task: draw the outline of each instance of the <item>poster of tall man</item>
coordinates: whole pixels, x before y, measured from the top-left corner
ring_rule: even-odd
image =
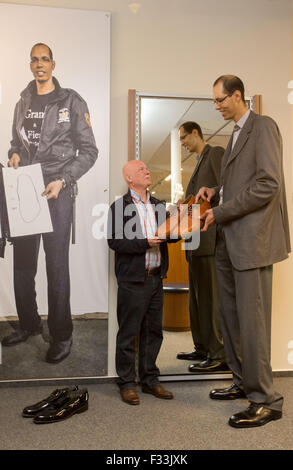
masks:
[[[0,334],[1,348],[0,381],[62,377],[85,377],[107,374],[108,253],[104,238],[94,239],[92,229],[94,222],[93,209],[98,204],[107,205],[109,188],[109,96],[110,74],[110,14],[105,12],[0,4],[0,52],[3,66],[0,73],[0,116],[1,122],[0,163],[13,169],[40,162],[44,178],[43,196],[48,200],[54,232],[26,237],[16,237],[6,244],[4,259],[0,258]],[[33,110],[35,96],[43,103],[43,110]],[[28,117],[37,115],[41,120],[33,119],[31,129]],[[35,145],[32,153],[23,151],[27,145],[30,149]]]

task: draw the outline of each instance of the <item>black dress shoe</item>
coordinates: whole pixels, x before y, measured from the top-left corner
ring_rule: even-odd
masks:
[[[74,386],[73,388],[69,388],[57,389],[52,392],[48,397],[32,405],[30,405],[24,408],[22,412],[22,416],[25,417],[33,417],[35,416],[56,401],[67,396],[69,392],[74,391],[78,389],[78,386]]]
[[[189,366],[188,370],[190,371],[188,372],[197,372],[195,373],[202,372],[212,372],[225,371],[229,371],[229,368],[225,361],[217,360],[213,360],[209,358],[208,359],[198,364],[194,364]]]
[[[249,407],[245,410],[232,416],[229,420],[229,425],[236,428],[245,428],[261,426],[267,424],[269,421],[281,419],[282,415],[282,411],[273,410],[266,408],[261,405],[256,404],[252,402]]]
[[[207,358],[207,354],[203,351],[196,349],[194,351],[190,352],[181,352],[177,354],[177,359],[184,360],[203,360]]]
[[[223,400],[232,400],[240,398],[246,398],[245,392],[241,389],[235,384],[234,383],[229,387],[221,389],[217,389],[211,390],[210,395],[209,393],[210,398],[214,399]]]
[[[9,335],[3,338],[2,342],[1,342],[3,346],[12,346],[26,341],[30,336],[34,336],[42,333],[42,327],[40,327],[40,328],[34,331],[29,331],[22,329],[18,329]]]
[[[49,350],[47,351],[46,360],[47,362],[56,364],[60,362],[66,358],[70,353],[72,342],[72,337],[68,340],[56,342],[53,342],[50,346]]]
[[[70,417],[75,414],[85,412],[88,408],[88,393],[87,389],[80,389],[82,390],[71,391],[64,397],[60,399],[53,403],[42,412],[35,416],[33,420],[35,424],[46,424],[61,421]]]

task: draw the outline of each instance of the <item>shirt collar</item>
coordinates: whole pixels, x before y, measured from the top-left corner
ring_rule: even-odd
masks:
[[[130,189],[130,191],[131,197],[139,201],[139,202],[143,202],[141,196],[134,191],[135,190]],[[150,199],[150,194],[147,190],[147,196],[146,203],[148,203]]]
[[[237,123],[234,124],[236,124],[242,129],[249,116],[250,112],[250,109],[248,109],[248,111],[241,117]]]

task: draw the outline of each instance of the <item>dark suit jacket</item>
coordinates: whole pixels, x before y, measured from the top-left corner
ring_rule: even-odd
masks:
[[[191,194],[195,196],[202,186],[211,187],[217,186],[219,184],[220,178],[221,163],[224,152],[225,152],[223,148],[218,146],[213,147],[207,144],[204,148],[201,156],[188,184],[186,192],[186,197]],[[200,237],[200,245],[198,249],[189,251],[188,249],[186,252],[187,261],[188,260],[195,256],[201,256],[214,255],[215,251],[216,237],[216,226],[212,226],[207,232],[201,232]]]
[[[282,156],[282,139],[277,125],[270,117],[257,115],[251,111],[231,153],[231,139],[222,160],[221,179],[220,185],[217,190],[223,185],[223,203],[213,209],[215,221],[223,226],[227,247],[233,266],[239,271],[267,266],[287,258],[290,251],[290,241]]]
[[[146,250],[150,247],[142,232],[139,215],[135,205],[132,200],[130,190],[125,195],[114,202],[110,207],[108,219],[108,246],[115,251],[115,272],[118,283],[123,282],[144,282],[145,278],[145,258]],[[166,218],[166,209],[163,203],[159,200],[151,196],[150,201],[154,208],[157,222],[162,223]],[[168,262],[169,264],[167,242],[160,244],[161,260],[160,273],[162,278],[165,278],[168,270]]]

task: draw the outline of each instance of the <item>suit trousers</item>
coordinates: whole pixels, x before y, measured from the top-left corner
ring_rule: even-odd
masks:
[[[206,352],[209,358],[223,360],[225,357],[222,335],[220,329],[220,305],[215,264],[215,258],[212,254],[211,256],[193,256],[188,260],[189,276],[189,303],[190,323],[192,335],[195,347]]]
[[[270,363],[271,355],[271,317],[272,295],[272,277],[273,267],[269,266],[241,271],[236,270],[232,265],[227,248],[223,229],[218,225],[216,252],[216,264],[221,305],[222,321],[222,331],[227,362],[233,373],[234,383],[243,389],[249,401],[257,404],[261,404],[267,408],[278,411],[282,409],[283,397],[273,389],[273,376]]]
[[[53,232],[13,238],[14,268],[14,287],[16,306],[21,328],[30,331],[35,331],[40,327],[41,321],[36,300],[35,279],[37,270],[40,241],[42,237],[45,255],[48,295],[48,327],[52,341],[61,341],[71,338],[73,327],[70,306],[69,250],[72,215],[72,200],[69,186],[61,191],[57,199],[52,199],[48,201],[53,228]]]
[[[159,275],[147,276],[144,282],[120,282],[118,287],[117,314],[119,329],[118,329],[116,345],[116,370],[119,377],[117,383],[120,389],[130,389],[135,387],[136,381],[136,340],[138,337],[138,373],[141,385],[147,385],[151,387],[159,384],[159,370],[156,364],[156,360],[159,353],[163,338],[162,331],[162,319],[163,295],[162,280]]]

